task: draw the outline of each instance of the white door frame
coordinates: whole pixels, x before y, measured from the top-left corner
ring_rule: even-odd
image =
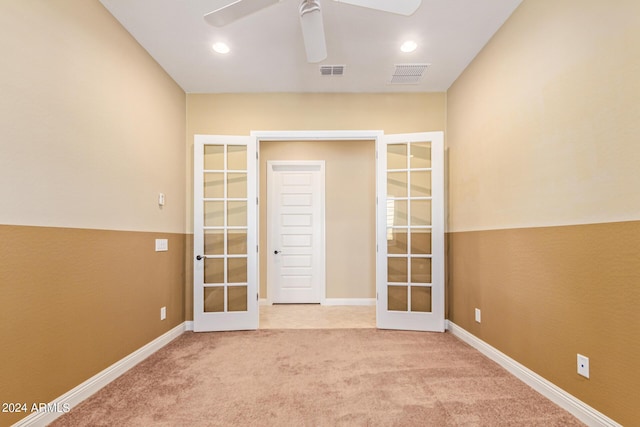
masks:
[[[351,130],[342,131],[330,130],[318,130],[314,131],[251,131],[250,135],[256,138],[256,149],[259,154],[261,141],[342,141],[351,140],[374,141],[376,154],[377,153],[380,140],[384,135],[384,131],[380,130],[359,130],[355,131]],[[326,282],[323,286],[321,298],[321,305],[326,305]],[[263,301],[268,305],[272,304],[271,295],[267,282],[267,298]],[[257,166],[258,170],[256,175],[258,180],[257,186],[260,188],[260,162],[258,161]],[[378,216],[379,215],[376,197],[376,223],[379,223]],[[376,226],[376,243],[379,239],[379,227]],[[378,182],[376,179],[376,195],[379,193]],[[376,161],[376,177],[378,174],[378,167]],[[259,266],[257,266],[258,275],[260,270]],[[376,289],[378,288],[377,279],[376,277]]]
[[[259,145],[261,141],[309,141],[348,140],[373,140],[375,144],[376,156],[376,232],[377,252],[376,265],[376,304],[379,310],[380,302],[378,298],[381,287],[386,285],[386,263],[382,266],[379,260],[386,251],[380,247],[387,244],[381,237],[386,235],[386,230],[382,225],[386,217],[386,208],[380,206],[380,201],[384,201],[386,197],[386,184],[382,178],[386,177],[386,169],[380,169],[380,162],[386,158],[386,153],[380,153],[380,146],[386,144],[384,137],[384,131],[378,130],[340,131],[324,131],[251,131],[250,136],[252,140],[249,145],[255,148],[255,159],[258,160],[259,154]],[[259,260],[257,256],[249,268],[254,271],[252,283],[259,290],[258,283],[260,283],[259,272]],[[260,174],[260,164],[257,160],[255,164],[255,178],[256,188],[260,188],[259,178]],[[255,234],[248,232],[256,242],[259,235],[259,223],[256,219],[253,223],[255,227]],[[442,132],[428,133],[434,135],[442,141]],[[442,312],[442,322],[444,325],[444,317]],[[385,157],[382,159],[378,158],[379,155]],[[398,329],[403,329],[401,324]],[[444,288],[444,282],[441,286]]]
[[[274,204],[269,205],[269,201],[273,201],[275,196],[273,184],[273,173],[276,172],[275,168],[299,171],[316,171],[320,173],[320,205],[319,220],[320,228],[318,246],[316,250],[319,256],[317,268],[319,272],[318,282],[319,280],[320,304],[325,306],[326,300],[326,274],[325,203],[325,160],[294,160],[290,161],[267,161],[267,217],[266,226],[268,227],[267,238],[267,304],[272,304],[275,290],[276,277],[276,273],[273,268],[269,268],[273,265],[273,251],[276,246],[271,228],[274,220]]]

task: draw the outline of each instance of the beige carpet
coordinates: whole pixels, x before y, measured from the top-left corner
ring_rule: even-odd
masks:
[[[326,329],[322,330],[261,330],[252,332],[186,333],[54,422],[54,426],[544,426],[582,426],[577,420],[470,347],[449,334],[423,333],[366,329]]]

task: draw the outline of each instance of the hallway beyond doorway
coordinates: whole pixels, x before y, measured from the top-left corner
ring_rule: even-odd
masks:
[[[260,306],[260,312],[259,329],[332,329],[355,328],[376,328],[376,306],[324,306],[317,304],[275,304]]]

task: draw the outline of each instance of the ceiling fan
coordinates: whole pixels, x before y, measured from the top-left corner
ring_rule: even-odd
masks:
[[[299,8],[300,20],[308,63],[315,63],[324,60],[327,56],[325,37],[320,2],[319,0],[302,0]],[[204,15],[204,19],[210,24],[219,27],[224,26],[253,13],[275,4],[284,0],[224,0],[218,8]],[[414,13],[420,5],[423,0],[332,0],[340,3],[344,3],[371,9],[408,16]]]

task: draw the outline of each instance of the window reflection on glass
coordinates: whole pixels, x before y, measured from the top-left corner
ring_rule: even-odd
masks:
[[[387,146],[387,169],[407,169],[407,144],[391,144]]]
[[[407,197],[407,172],[389,172],[387,175],[387,193],[388,197]]]
[[[247,151],[246,146],[229,145],[227,148],[228,152],[227,159],[227,170],[247,170]]]
[[[224,201],[205,201],[204,204],[204,226],[224,226]]]
[[[412,169],[419,168],[431,168],[431,142],[422,142],[418,143],[411,143],[411,155],[410,166]]]
[[[204,145],[204,170],[224,170],[224,145]]]

